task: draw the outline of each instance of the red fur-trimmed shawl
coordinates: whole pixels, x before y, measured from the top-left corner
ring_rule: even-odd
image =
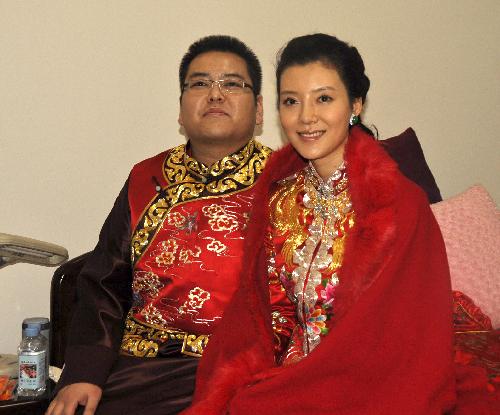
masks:
[[[355,226],[348,236],[341,270],[330,333],[312,353],[297,364],[286,367],[275,367],[266,262],[263,246],[263,236],[268,223],[269,190],[274,182],[289,175],[305,165],[290,146],[274,153],[258,183],[258,191],[252,213],[246,244],[246,265],[238,288],[200,363],[193,405],[182,414],[227,414],[235,415],[263,413],[303,414],[307,413],[345,415],[364,414],[406,414],[431,415],[444,413],[452,407],[455,399],[452,350],[450,281],[443,241],[424,194],[400,174],[395,164],[373,139],[357,128],[352,128],[345,154],[351,199],[356,217]]]

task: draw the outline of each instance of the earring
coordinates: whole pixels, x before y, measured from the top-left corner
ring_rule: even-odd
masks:
[[[359,117],[353,113],[352,113],[349,121],[349,125],[351,126],[356,125],[359,121]]]

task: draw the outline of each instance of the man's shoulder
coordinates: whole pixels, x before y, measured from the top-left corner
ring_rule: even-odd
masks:
[[[154,168],[159,165],[162,166],[166,158],[173,152],[177,152],[181,151],[185,148],[185,144],[180,144],[180,145],[170,148],[159,153],[151,157],[145,159],[135,164],[132,169],[133,172],[138,172]]]
[[[256,150],[262,153],[266,156],[269,156],[273,151],[273,149],[265,145],[258,140],[256,139],[254,139],[255,147]]]

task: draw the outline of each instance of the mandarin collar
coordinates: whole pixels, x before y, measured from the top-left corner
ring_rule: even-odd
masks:
[[[184,165],[189,173],[202,179],[202,181],[210,181],[225,175],[239,169],[245,165],[253,154],[255,147],[255,140],[253,137],[245,146],[233,153],[228,155],[214,163],[209,167],[198,161],[188,154],[189,148],[189,143],[185,144],[183,159]]]

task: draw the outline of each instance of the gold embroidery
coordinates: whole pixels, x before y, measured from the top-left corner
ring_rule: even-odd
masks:
[[[201,309],[206,301],[210,299],[211,296],[209,292],[204,290],[199,287],[195,287],[190,291],[188,296],[189,300],[186,300],[183,305],[179,309],[179,314],[183,314],[190,311],[194,311],[196,309]]]
[[[169,225],[173,225],[178,228],[182,228],[186,221],[186,218],[179,212],[170,212],[167,217],[167,222]]]
[[[160,266],[168,266],[173,265],[178,247],[177,242],[173,239],[170,239],[163,241],[158,245],[160,252],[155,258],[155,262]]]
[[[181,351],[184,354],[197,357],[201,357],[204,349],[208,343],[210,337],[206,335],[195,336],[197,335],[185,335],[183,345]]]
[[[221,214],[225,214],[225,209],[223,205],[217,204],[209,204],[211,205],[204,206],[202,207],[202,211],[204,215],[211,218]]]
[[[130,336],[122,340],[121,351],[124,351],[131,355],[138,357],[155,357],[158,352],[158,345],[156,342],[145,340],[139,337]]]
[[[276,192],[271,196],[270,205],[276,207],[271,212],[271,222],[276,229],[279,235],[288,235],[283,245],[282,253],[288,266],[292,265],[293,253],[297,247],[303,244],[307,238],[307,231],[300,219],[300,207],[297,201],[298,194],[303,190],[302,180],[298,177],[294,177],[283,180]],[[304,209],[304,217],[308,214],[310,210]]]
[[[131,241],[131,255],[133,263],[139,257],[147,245],[149,244],[152,231],[157,229],[164,216],[167,211],[168,206],[164,198],[160,198],[148,208],[146,213],[142,219],[142,226],[140,221]]]
[[[214,252],[218,254],[222,253],[223,252],[227,249],[227,246],[221,242],[215,239],[211,238],[210,237],[211,241],[207,246],[207,250]]]
[[[190,356],[201,357],[202,353],[209,341],[209,335],[195,335],[176,329],[159,329],[155,327],[145,325],[132,317],[130,312],[126,320],[125,329],[120,350],[120,354],[141,357],[155,357],[158,355],[159,347],[164,344],[174,341],[179,345],[181,353]]]
[[[201,252],[201,248],[198,246],[196,246],[194,251],[190,249],[181,249],[181,250],[179,254],[179,261],[180,261],[186,264],[189,263],[193,262],[193,259],[201,257],[200,256]]]
[[[328,268],[328,271],[332,272],[340,267],[342,263],[344,251],[345,239],[345,234],[344,236],[337,238],[333,241],[332,254],[332,260]]]
[[[245,147],[238,152],[225,157],[208,168],[187,155],[184,144],[171,150],[164,163],[164,176],[168,184],[150,203],[134,231],[131,242],[131,256],[133,264],[143,255],[170,209],[178,204],[200,198],[220,196],[243,190],[253,185],[261,173],[272,150],[252,139]],[[173,217],[172,221],[178,219]]]
[[[238,223],[237,219],[235,215],[227,212],[224,206],[216,204],[211,205],[202,208],[204,215],[210,218],[208,222],[210,224],[212,231],[232,231],[238,229]]]

